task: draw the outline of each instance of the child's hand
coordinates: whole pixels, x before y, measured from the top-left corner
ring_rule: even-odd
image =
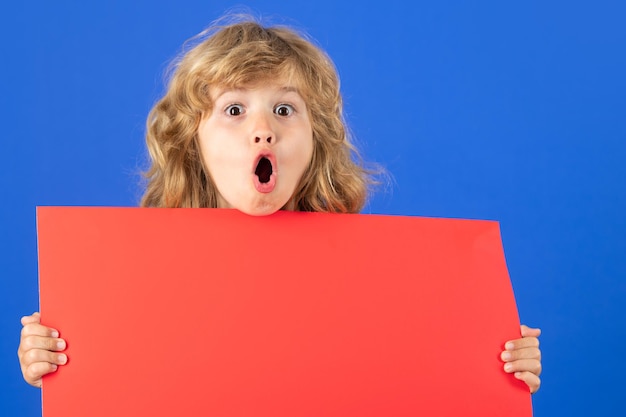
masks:
[[[22,317],[21,322],[23,326],[21,333],[20,345],[17,351],[24,379],[30,384],[36,387],[41,387],[42,383],[42,377],[47,374],[56,371],[58,365],[62,365],[66,363],[67,359],[66,355],[58,352],[65,350],[66,346],[66,342],[61,338],[60,340],[58,331],[44,326],[40,324],[40,313],[34,313],[33,315]]]
[[[541,353],[539,349],[539,342],[538,338],[541,333],[541,329],[532,328],[522,325],[521,330],[522,338],[507,342],[505,345],[506,350],[502,352],[501,359],[505,362],[504,369],[506,373],[514,373],[515,378],[522,380],[528,385],[531,393],[535,393],[540,388],[540,380],[539,376],[542,370],[541,361]]]

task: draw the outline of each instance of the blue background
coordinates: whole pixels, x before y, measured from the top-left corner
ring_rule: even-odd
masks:
[[[625,384],[626,283],[626,162],[626,6],[620,1],[430,2],[391,1],[362,3],[327,1],[291,2],[268,0],[247,3],[252,9],[275,22],[292,24],[310,33],[334,59],[340,73],[348,120],[366,159],[383,164],[393,176],[391,183],[377,192],[364,212],[392,214],[491,219],[500,220],[506,254],[522,322],[542,328],[543,386],[533,398],[535,416],[613,415],[622,411]],[[235,4],[223,1],[39,1],[5,3],[0,9],[0,162],[1,221],[0,226],[0,415],[37,416],[41,413],[40,391],[23,382],[16,355],[20,328],[19,317],[38,309],[35,215],[36,205],[136,205],[141,194],[139,171],[145,166],[144,121],[151,106],[163,91],[162,76],[168,61],[176,55],[182,43]],[[112,350],[125,343],[107,334]],[[458,354],[463,355],[463,340],[459,340]]]

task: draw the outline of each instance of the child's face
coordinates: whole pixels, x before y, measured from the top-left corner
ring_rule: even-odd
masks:
[[[291,199],[302,176],[311,161],[313,149],[312,128],[305,101],[295,89],[285,84],[266,83],[249,88],[225,88],[212,91],[213,111],[202,118],[198,130],[199,141],[203,160],[217,189],[218,208],[235,208],[251,215],[265,215],[273,213],[284,207],[293,209]]]

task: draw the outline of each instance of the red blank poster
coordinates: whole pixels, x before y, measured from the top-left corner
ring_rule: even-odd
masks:
[[[42,323],[57,328],[68,343],[69,363],[43,380],[43,417],[155,416],[286,417],[323,416],[532,416],[531,401],[526,385],[503,372],[499,356],[505,341],[519,337],[519,321],[496,222],[390,216],[279,212],[269,217],[251,217],[233,210],[41,207],[37,209]]]

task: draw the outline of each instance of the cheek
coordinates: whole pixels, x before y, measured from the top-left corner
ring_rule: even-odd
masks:
[[[306,126],[302,126],[298,132],[294,135],[297,139],[294,143],[292,151],[295,158],[297,158],[300,164],[304,162],[308,165],[312,158],[313,153],[314,145],[313,133],[310,125],[308,123]]]
[[[203,156],[205,167],[210,177],[215,181],[218,188],[222,188],[226,184],[235,183],[240,180],[244,173],[241,166],[244,166],[245,162],[240,156],[218,148],[205,153]]]
[[[313,160],[314,146],[312,142],[306,151],[306,152],[303,156],[303,173],[312,163]]]
[[[199,135],[201,156],[205,163],[207,169],[211,170],[213,166],[217,164],[221,165],[239,163],[243,159],[245,152],[234,138],[232,133],[228,134],[220,132],[219,129],[213,129],[210,135],[206,134]]]
[[[315,146],[314,140],[313,139],[311,134],[307,139],[304,146],[302,148],[302,156],[304,165],[304,169],[305,169],[312,163]]]

